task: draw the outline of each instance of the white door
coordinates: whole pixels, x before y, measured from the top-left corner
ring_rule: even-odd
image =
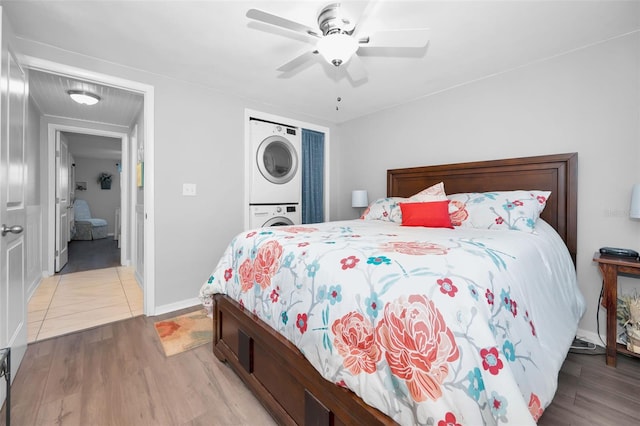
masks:
[[[56,131],[56,196],[55,200],[56,218],[56,240],[55,267],[55,271],[58,272],[67,264],[68,258],[69,220],[69,210],[71,206],[69,199],[69,159],[68,146],[60,131]]]
[[[8,46],[8,26],[6,17],[0,7],[2,18],[0,84],[0,185],[0,252],[0,348],[11,347],[11,356],[12,376],[14,377],[26,350],[27,340],[27,316],[25,287],[26,267],[25,255],[26,251],[24,229],[26,222],[25,189],[26,185],[25,144],[25,110],[27,94],[27,83],[25,74]],[[6,395],[4,379],[0,386],[0,405],[4,400]]]

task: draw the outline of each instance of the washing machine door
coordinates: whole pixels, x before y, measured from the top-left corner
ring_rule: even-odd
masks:
[[[284,226],[292,225],[294,224],[289,218],[283,217],[272,217],[261,226],[263,227]]]
[[[280,136],[275,135],[264,139],[259,146],[256,153],[256,158],[257,166],[262,176],[270,182],[276,184],[284,184],[292,180],[296,173],[298,166],[298,156],[295,148],[291,142]]]

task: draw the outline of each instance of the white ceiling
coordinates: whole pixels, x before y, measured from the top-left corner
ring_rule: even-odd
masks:
[[[111,87],[86,82],[64,76],[44,72],[36,70],[29,70],[29,89],[32,97],[43,115],[48,116],[76,119],[86,123],[86,127],[92,128],[96,124],[105,124],[123,126],[122,133],[126,132],[141,111],[143,104],[143,97],[139,94]],[[69,142],[68,149],[76,158],[121,159],[121,139],[73,132],[64,132]],[[71,100],[67,93],[68,90],[82,90],[91,92],[101,97],[100,102],[91,106],[81,105]]]
[[[330,122],[342,122],[577,49],[640,29],[640,2],[592,1],[418,1],[380,1],[364,25],[365,33],[381,29],[430,28],[430,43],[421,55],[411,57],[362,55],[369,78],[362,84],[353,85],[342,70],[319,60],[294,75],[282,78],[275,69],[313,46],[309,37],[249,20],[245,15],[248,9],[257,8],[315,28],[317,12],[331,1],[89,1],[6,1],[2,2],[15,31],[19,37],[112,62],[205,85],[227,93],[271,105],[276,105]],[[364,9],[366,2],[346,1],[343,5],[356,18]],[[337,97],[341,97],[340,110],[336,111]],[[377,50],[376,55],[391,53]]]
[[[121,160],[122,154],[122,142],[120,138],[116,138],[78,133],[63,132],[67,139],[69,152],[73,154],[75,161],[82,158],[97,159],[104,159]]]
[[[35,70],[29,70],[29,90],[42,114],[68,118],[72,118],[94,123],[104,123],[126,127],[123,131],[130,127],[143,106],[143,95],[111,87],[90,83],[76,79]],[[97,95],[102,99],[97,104],[90,106],[78,104],[67,95],[67,90],[85,90]]]

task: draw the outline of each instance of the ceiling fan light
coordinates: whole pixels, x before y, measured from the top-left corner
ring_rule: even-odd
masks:
[[[325,59],[330,63],[336,66],[338,66],[348,61],[351,56],[358,50],[358,42],[352,37],[347,34],[341,33],[333,33],[322,37],[318,42],[316,48]]]
[[[98,103],[101,99],[99,96],[90,92],[79,90],[70,90],[67,92],[71,99],[80,104],[87,105],[94,105]]]

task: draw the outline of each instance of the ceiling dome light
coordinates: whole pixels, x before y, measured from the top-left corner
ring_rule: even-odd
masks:
[[[357,40],[348,34],[336,32],[322,37],[318,42],[316,47],[317,49],[327,61],[337,67],[349,60],[352,55],[356,52],[359,46]]]
[[[101,99],[98,95],[86,91],[80,90],[69,90],[67,92],[71,98],[71,99],[80,104],[87,105],[94,105],[98,103]]]

